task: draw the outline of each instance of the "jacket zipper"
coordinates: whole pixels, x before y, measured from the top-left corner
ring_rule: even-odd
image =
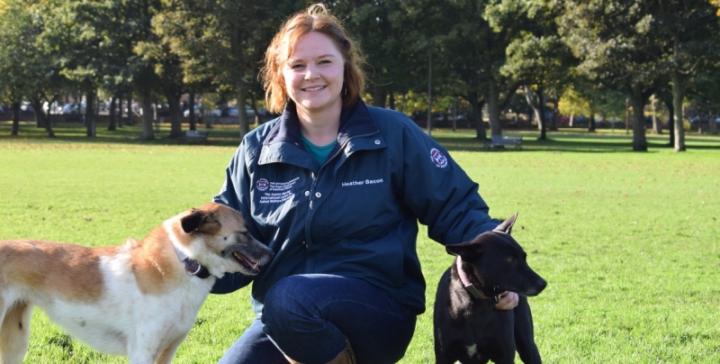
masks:
[[[374,131],[373,133],[369,133],[360,135],[356,135],[347,139],[342,145],[338,147],[337,151],[324,162],[317,171],[311,172],[312,182],[310,190],[308,205],[308,213],[305,220],[305,234],[304,245],[306,249],[309,249],[312,242],[311,237],[310,227],[312,219],[317,209],[317,204],[314,203],[319,200],[319,198],[316,191],[317,183],[320,179],[321,172],[328,166],[331,161],[338,157],[338,156],[353,139],[365,137],[375,134],[380,134]]]

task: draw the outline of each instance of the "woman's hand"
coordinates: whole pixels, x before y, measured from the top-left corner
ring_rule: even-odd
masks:
[[[499,301],[495,304],[495,308],[499,310],[509,310],[513,309],[518,305],[519,301],[519,297],[517,293],[509,291],[501,292]]]

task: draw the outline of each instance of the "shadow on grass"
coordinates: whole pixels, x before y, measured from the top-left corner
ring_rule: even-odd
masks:
[[[201,140],[194,138],[170,138],[169,125],[165,124],[154,130],[154,138],[150,140],[141,138],[141,127],[137,125],[127,125],[112,131],[107,130],[104,126],[98,126],[95,137],[90,138],[86,136],[86,128],[80,124],[64,123],[53,126],[55,138],[49,138],[44,128],[37,128],[34,123],[21,123],[18,136],[11,136],[11,122],[0,122],[0,141],[53,142],[64,142],[98,144],[121,144],[144,145],[195,145],[218,146],[237,146],[241,139],[237,125],[220,125],[212,129],[198,128],[198,130],[208,135],[207,139]],[[183,125],[183,132],[188,129],[187,125]]]
[[[85,136],[85,129],[81,124],[64,123],[54,126],[55,138],[49,138],[43,128],[36,128],[35,123],[21,122],[19,136],[10,136],[11,122],[0,122],[0,141],[51,142],[151,145],[195,145],[233,147],[238,145],[241,139],[238,125],[218,125],[211,129],[199,128],[199,131],[207,133],[207,139],[203,140],[169,137],[169,124],[163,124],[155,130],[155,138],[151,140],[141,139],[141,129],[139,125],[125,126],[114,131],[109,131],[103,126],[97,126],[97,137],[89,138]],[[508,136],[523,136],[522,148],[489,149],[475,138],[474,130],[463,130],[453,131],[440,129],[433,132],[433,137],[447,149],[453,151],[512,152],[554,151],[563,152],[592,153],[624,153],[632,151],[632,136],[621,130],[605,130],[595,133],[586,133],[567,129],[555,132],[548,132],[548,140],[537,140],[537,131],[506,131]],[[710,150],[720,150],[720,136],[689,133],[685,136],[687,149]],[[647,135],[648,149],[651,153],[660,149],[671,149],[667,135]],[[187,125],[183,125],[183,130],[187,130]]]

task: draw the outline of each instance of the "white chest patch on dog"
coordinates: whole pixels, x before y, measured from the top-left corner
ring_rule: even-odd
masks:
[[[478,353],[477,346],[476,344],[472,344],[474,345],[467,346],[466,349],[468,357],[472,358],[473,357]]]

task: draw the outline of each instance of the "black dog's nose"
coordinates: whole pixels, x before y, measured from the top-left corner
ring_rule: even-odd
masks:
[[[531,291],[528,295],[533,296],[537,295],[543,291],[546,287],[547,286],[547,282],[545,280],[538,276],[532,290]]]

